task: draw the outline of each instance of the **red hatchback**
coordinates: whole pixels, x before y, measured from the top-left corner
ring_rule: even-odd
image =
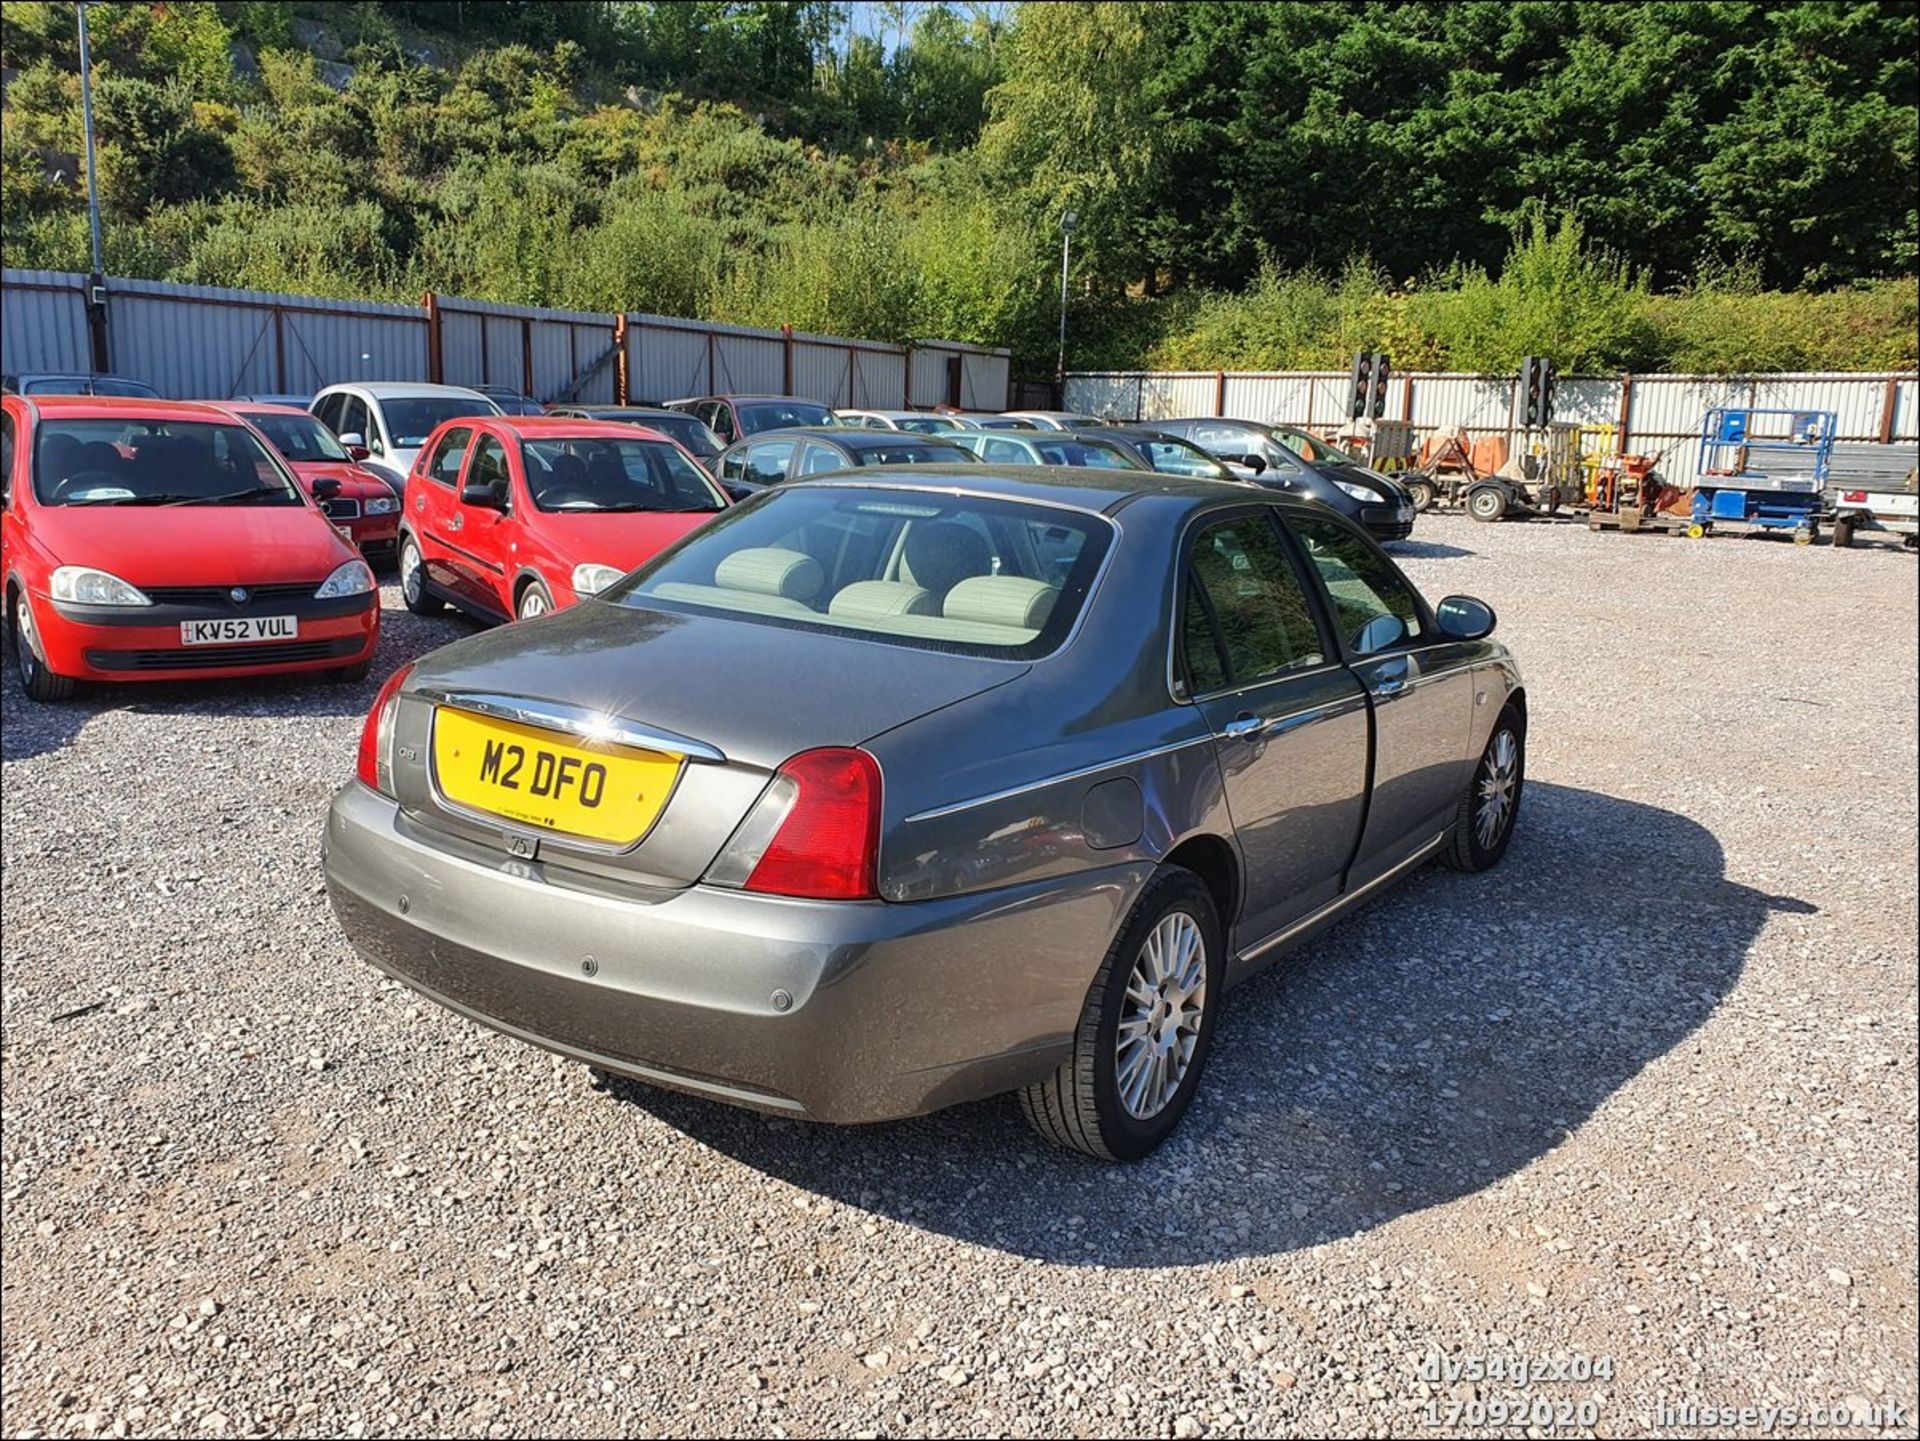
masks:
[[[0,436],[4,507],[0,514],[0,561],[8,625],[22,686],[34,700],[64,700],[78,681],[172,680],[326,670],[348,680],[365,676],[378,640],[379,596],[371,570],[253,430],[211,405],[110,397],[25,397],[7,394]]]
[[[598,592],[729,505],[726,495],[688,453],[660,432],[627,424],[544,417],[491,417],[447,421],[429,437],[407,479],[398,564],[402,593],[410,610],[427,615],[450,603],[483,620],[529,619]]]
[[[339,525],[365,554],[390,557],[398,534],[400,502],[392,488],[376,473],[355,463],[328,428],[307,411],[288,406],[260,403],[218,402],[218,407],[250,424],[272,444],[325,515]],[[315,489],[317,482],[335,482]]]

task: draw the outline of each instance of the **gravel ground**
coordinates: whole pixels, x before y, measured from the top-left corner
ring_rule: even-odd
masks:
[[[1909,1436],[1916,1398],[1916,559],[1882,544],[1847,553],[1762,540],[1697,542],[1430,517],[1401,558],[1430,595],[1467,590],[1493,602],[1529,677],[1533,721],[1527,810],[1504,868],[1479,878],[1426,871],[1234,995],[1200,1101],[1175,1140],[1142,1165],[1110,1169],[1044,1147],[1003,1099],[883,1128],[815,1129],[637,1088],[594,1091],[584,1070],[437,1011],[355,961],[333,927],[316,863],[318,825],[375,685],[128,689],[49,709],[4,686],[4,1429],[8,1434],[886,1434],[1397,1435],[1485,1431],[1497,1402],[1594,1403],[1595,1425],[1556,1411],[1553,1433],[1691,1432],[1657,1406],[1898,1404]],[[382,669],[465,630],[407,616],[390,587]],[[1544,1361],[1599,1378],[1471,1379],[1474,1359]]]

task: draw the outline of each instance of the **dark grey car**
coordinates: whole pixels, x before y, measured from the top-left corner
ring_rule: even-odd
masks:
[[[348,937],[372,963],[459,1013],[609,1071],[777,1112],[845,1123],[904,1116],[1016,1089],[1034,1126],[1059,1143],[1112,1159],[1142,1156],[1171,1131],[1195,1093],[1226,990],[1349,907],[1433,858],[1472,871],[1497,863],[1510,839],[1523,785],[1526,696],[1484,604],[1458,596],[1431,608],[1363,532],[1327,509],[1249,487],[1137,472],[980,467],[840,475],[780,486],[733,508],[601,595],[550,617],[461,640],[395,674],[367,718],[358,777],[335,796],[322,845],[330,897]]]

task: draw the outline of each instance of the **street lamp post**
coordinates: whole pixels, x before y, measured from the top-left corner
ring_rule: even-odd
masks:
[[[1065,352],[1071,237],[1077,222],[1076,212],[1069,210],[1062,215],[1061,226],[1063,241],[1060,289],[1059,333],[1056,372],[1056,386],[1060,387],[1062,392],[1060,403],[1064,405]]]
[[[96,285],[104,270],[101,224],[97,190],[94,125],[91,101],[91,68],[85,0],[76,4],[86,160],[92,265]]]

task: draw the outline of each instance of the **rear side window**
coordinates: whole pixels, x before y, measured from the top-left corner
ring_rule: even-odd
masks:
[[[9,503],[11,498],[15,449],[15,422],[11,412],[0,412],[0,504]]]
[[[807,447],[800,470],[801,475],[813,475],[846,468],[850,464],[863,463],[864,457],[857,456],[852,462],[842,458],[837,452],[823,445],[813,444]]]
[[[470,428],[458,427],[447,432],[436,446],[425,472],[430,479],[440,484],[451,487],[457,484],[467,448],[473,434]]]
[[[1196,693],[1252,683],[1325,663],[1319,632],[1305,588],[1276,531],[1264,515],[1250,514],[1215,523],[1199,531],[1188,548],[1189,581],[1182,627],[1191,689]]]
[[[319,420],[337,435],[341,432],[340,419],[346,398],[340,393],[332,393],[320,398],[313,407],[313,412]]]
[[[746,449],[743,479],[764,486],[776,485],[786,480],[793,461],[795,443],[791,439],[754,444]]]
[[[1420,639],[1424,630],[1417,593],[1386,557],[1363,536],[1336,521],[1295,514],[1287,516],[1287,526],[1296,534],[1328,593],[1339,630],[1349,649],[1362,656]],[[1383,632],[1372,624],[1388,615],[1400,620],[1403,630],[1397,640],[1382,641]]]

